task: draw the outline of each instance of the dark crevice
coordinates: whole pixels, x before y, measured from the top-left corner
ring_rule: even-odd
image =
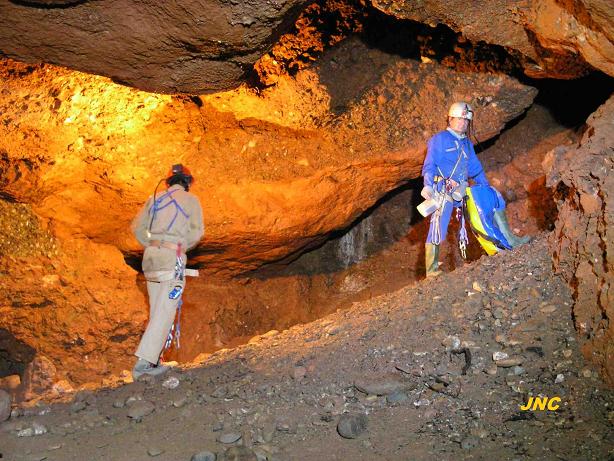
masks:
[[[540,104],[549,109],[556,121],[565,127],[576,128],[581,127],[589,116],[611,96],[614,91],[614,78],[600,72],[594,72],[584,77],[573,80],[565,80],[543,79],[537,80],[524,78],[522,82],[536,87],[539,91],[534,103]]]
[[[74,7],[86,3],[90,0],[10,0],[10,2],[21,6],[37,8],[42,9],[64,9]]]
[[[26,366],[33,360],[36,354],[36,350],[28,345],[18,340],[12,333],[5,329],[0,328],[0,377],[3,377],[17,374],[23,376]]]
[[[386,248],[401,238],[405,236],[408,230],[423,219],[415,210],[418,204],[423,200],[420,196],[420,191],[422,187],[422,178],[411,179],[406,183],[388,192],[369,208],[362,213],[348,227],[331,232],[325,240],[310,248],[303,248],[284,258],[267,264],[260,268],[245,275],[247,276],[261,279],[278,276],[307,275],[313,275],[325,273],[335,273],[348,267],[336,257],[335,246],[346,234],[377,213],[387,212],[386,208],[393,207],[401,210],[402,217],[400,222],[388,228],[378,235],[374,236],[373,240],[367,247],[365,257],[369,257]]]

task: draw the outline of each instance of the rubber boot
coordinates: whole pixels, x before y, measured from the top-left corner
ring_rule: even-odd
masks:
[[[170,367],[162,365],[157,365],[150,362],[146,360],[139,358],[134,367],[132,371],[133,380],[136,381],[141,375],[147,374],[153,376],[158,376],[164,373],[170,369]]]
[[[425,257],[426,277],[433,277],[442,273],[438,270],[439,264],[438,258],[439,256],[439,245],[427,243],[425,245]]]
[[[506,215],[504,210],[495,210],[494,215],[494,219],[497,226],[504,236],[510,245],[515,248],[522,244],[528,243],[532,238],[528,236],[520,237],[516,236],[512,231],[509,226]]]

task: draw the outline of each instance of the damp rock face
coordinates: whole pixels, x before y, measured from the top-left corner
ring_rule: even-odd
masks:
[[[614,323],[606,320],[614,318],[614,231],[614,149],[612,145],[614,130],[611,121],[614,114],[614,96],[587,119],[587,127],[579,146],[561,147],[554,149],[544,162],[549,164],[551,169],[548,179],[550,186],[559,188],[559,216],[550,243],[555,269],[566,278],[574,291],[575,303],[573,309],[576,329],[584,342],[583,353],[603,369],[605,380],[614,385]]]
[[[611,13],[611,4],[606,0],[586,0],[562,2],[553,0],[543,0],[528,2],[499,0],[495,1],[483,0],[469,3],[459,0],[444,2],[425,0],[378,0],[373,2],[374,6],[387,14],[400,19],[409,19],[432,25],[445,24],[474,42],[482,41],[514,50],[520,54],[526,74],[532,77],[573,78],[583,75],[592,67],[600,70],[614,76],[614,25]]]
[[[24,62],[46,62],[110,77],[125,84],[150,91],[169,93],[183,92],[195,94],[234,88],[243,80],[245,71],[267,50],[294,20],[299,8],[304,2],[297,0],[242,2],[205,2],[194,0],[168,4],[155,1],[148,1],[137,4],[123,0],[100,2],[54,1],[36,0],[32,2],[3,2],[0,6],[0,53]]]

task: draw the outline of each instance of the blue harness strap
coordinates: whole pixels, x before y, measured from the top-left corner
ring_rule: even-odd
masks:
[[[155,216],[158,211],[162,210],[171,205],[175,205],[175,213],[172,220],[167,227],[166,231],[170,230],[175,222],[177,217],[181,213],[186,219],[190,217],[183,209],[176,200],[172,196],[178,189],[172,191],[168,191],[159,198],[154,200],[154,205],[149,209],[149,214],[153,213],[153,219],[155,219]],[[169,197],[168,202],[161,206],[162,202]]]

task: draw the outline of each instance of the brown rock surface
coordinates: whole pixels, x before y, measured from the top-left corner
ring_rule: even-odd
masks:
[[[0,294],[0,330],[9,332],[14,339],[0,344],[3,361],[29,365],[23,372],[21,393],[27,398],[51,388],[58,380],[66,379],[79,384],[120,372],[132,364],[131,354],[135,349],[147,319],[146,296],[143,287],[137,285],[137,272],[126,265],[123,257],[117,249],[108,245],[95,244],[85,239],[66,239],[58,242],[58,252],[47,257],[44,249],[37,254],[32,251],[17,256],[4,254],[0,259],[0,278],[3,288]],[[16,368],[13,373],[22,371]]]
[[[34,1],[36,2],[0,2],[0,53],[25,62],[46,62],[105,76],[132,86],[151,91],[170,93],[183,92],[192,94],[234,88],[244,79],[245,72],[276,40],[294,20],[303,2],[294,0],[244,2],[206,2],[195,0],[162,3],[157,1],[133,2],[121,0],[108,0],[104,2]]]
[[[614,296],[614,204],[614,129],[612,122],[614,115],[614,97],[610,97],[588,120],[582,140],[577,148],[562,146],[553,150],[551,156],[545,160],[551,169],[548,181],[550,187],[559,187],[559,216],[550,243],[556,270],[566,278],[573,290],[574,304],[573,311],[576,328],[584,344],[584,352],[587,357],[602,367],[606,378],[610,383],[614,383]]]
[[[99,243],[113,245],[127,253],[141,250],[127,230],[131,219],[172,162],[187,163],[197,178],[193,191],[201,198],[208,232],[193,257],[211,272],[241,272],[322,242],[330,231],[343,228],[388,191],[419,175],[427,138],[443,127],[449,100],[464,99],[474,103],[479,121],[478,134],[483,140],[498,133],[508,121],[520,114],[531,102],[536,91],[504,75],[457,72],[432,64],[420,64],[375,50],[369,51],[362,44],[349,42],[337,57],[344,67],[343,54],[357,50],[363,57],[346,71],[332,68],[332,62],[275,88],[261,97],[243,89],[194,101],[144,93],[114,84],[105,79],[49,67],[29,67],[5,61],[1,94],[2,119],[0,149],[1,193],[13,200],[29,203],[60,239],[85,236]],[[330,77],[335,72],[354,88],[354,95],[344,96],[345,112],[335,119],[327,106],[338,90]],[[357,82],[350,75],[370,73],[369,77]],[[329,128],[315,129],[324,122]]]
[[[418,64],[350,40],[324,56],[320,65],[299,72],[295,78],[281,77],[276,86],[257,93],[247,88],[192,99],[150,94],[115,84],[106,79],[50,66],[29,66],[5,60],[0,69],[0,219],[8,224],[0,238],[0,276],[5,289],[0,296],[0,326],[14,335],[7,349],[16,342],[51,359],[58,370],[56,380],[66,379],[77,385],[120,372],[132,365],[132,355],[148,316],[143,282],[121,256],[140,257],[140,249],[127,230],[131,219],[171,164],[178,161],[188,164],[197,178],[194,189],[203,203],[207,234],[190,262],[199,262],[205,277],[189,282],[184,321],[190,324],[179,359],[191,359],[200,352],[233,345],[257,333],[308,321],[356,299],[384,290],[383,286],[366,286],[369,276],[341,274],[336,282],[326,273],[316,279],[271,279],[260,282],[211,280],[212,273],[237,274],[282,258],[295,258],[300,252],[325,240],[331,232],[345,228],[390,190],[419,175],[427,137],[444,127],[446,108],[451,98],[474,100],[478,113],[480,138],[494,135],[531,103],[536,91],[502,75],[459,72],[433,64]],[[11,363],[30,363],[26,356],[9,356]],[[288,306],[278,312],[281,292],[285,293]],[[343,287],[343,294],[329,295],[337,285]]]
[[[175,390],[164,387],[165,378],[131,383],[117,388],[77,394],[70,402],[31,407],[15,405],[21,416],[0,425],[0,443],[4,459],[111,460],[146,460],[165,450],[157,459],[188,460],[204,450],[221,453],[228,448],[219,442],[234,433],[262,457],[293,460],[412,460],[421,461],[463,459],[608,459],[611,449],[613,393],[602,384],[580,354],[568,308],[542,308],[570,304],[571,295],[564,281],[552,274],[550,253],[543,237],[531,244],[530,251],[519,249],[483,259],[442,277],[439,283],[424,281],[352,306],[311,323],[261,337],[259,341],[213,354],[196,366],[175,369],[170,375],[180,384]],[[341,438],[335,430],[342,413],[368,413],[368,431],[354,442]],[[367,396],[355,388],[356,381],[376,382],[389,375],[404,384],[403,391],[384,397]],[[520,375],[501,369],[490,375],[494,351],[525,358]],[[559,410],[523,412],[518,407],[527,404],[527,396],[561,396]],[[452,354],[442,343],[451,334],[471,351],[471,363],[465,375],[461,374],[468,356]],[[22,429],[43,426],[49,430],[43,437],[16,437]],[[151,412],[134,424],[127,416],[138,406]],[[479,295],[468,296],[478,284],[481,288],[479,308],[468,310]],[[472,449],[460,445],[471,433],[480,445]],[[303,366],[307,375],[301,380],[292,379],[293,372]],[[496,305],[506,314],[498,320],[489,315]]]
[[[12,400],[10,394],[0,388],[0,422],[6,421],[10,417]]]
[[[444,23],[473,42],[483,41],[516,51],[523,56],[525,71],[530,77],[573,78],[586,74],[589,65],[614,77],[614,48],[612,6],[607,0],[570,0],[566,1],[542,0],[527,2],[521,0],[509,1],[505,0],[469,2],[458,0],[443,2],[428,0],[412,1],[374,0],[374,6],[384,12],[401,19],[409,19],[433,25]]]
[[[127,1],[87,2],[39,0],[31,2],[3,2],[0,7],[0,53],[25,62],[46,62],[110,77],[117,81],[148,91],[195,94],[235,88],[243,81],[254,62],[263,82],[269,84],[277,81],[289,58],[294,71],[303,67],[327,46],[333,45],[349,34],[361,30],[363,22],[373,11],[370,6],[334,0],[309,5],[295,23],[296,33],[283,36],[272,54],[266,54],[284,32],[290,29],[300,10],[307,3],[296,0],[248,3],[205,3],[195,0],[163,8],[156,2],[140,3],[138,9]],[[606,0],[481,1],[477,2],[421,0],[417,1],[377,0],[372,3],[376,9],[399,19],[409,19],[430,25],[445,24],[471,41],[498,45],[521,57],[525,71],[530,77],[573,78],[586,74],[592,67],[614,76],[614,50],[612,5]]]

